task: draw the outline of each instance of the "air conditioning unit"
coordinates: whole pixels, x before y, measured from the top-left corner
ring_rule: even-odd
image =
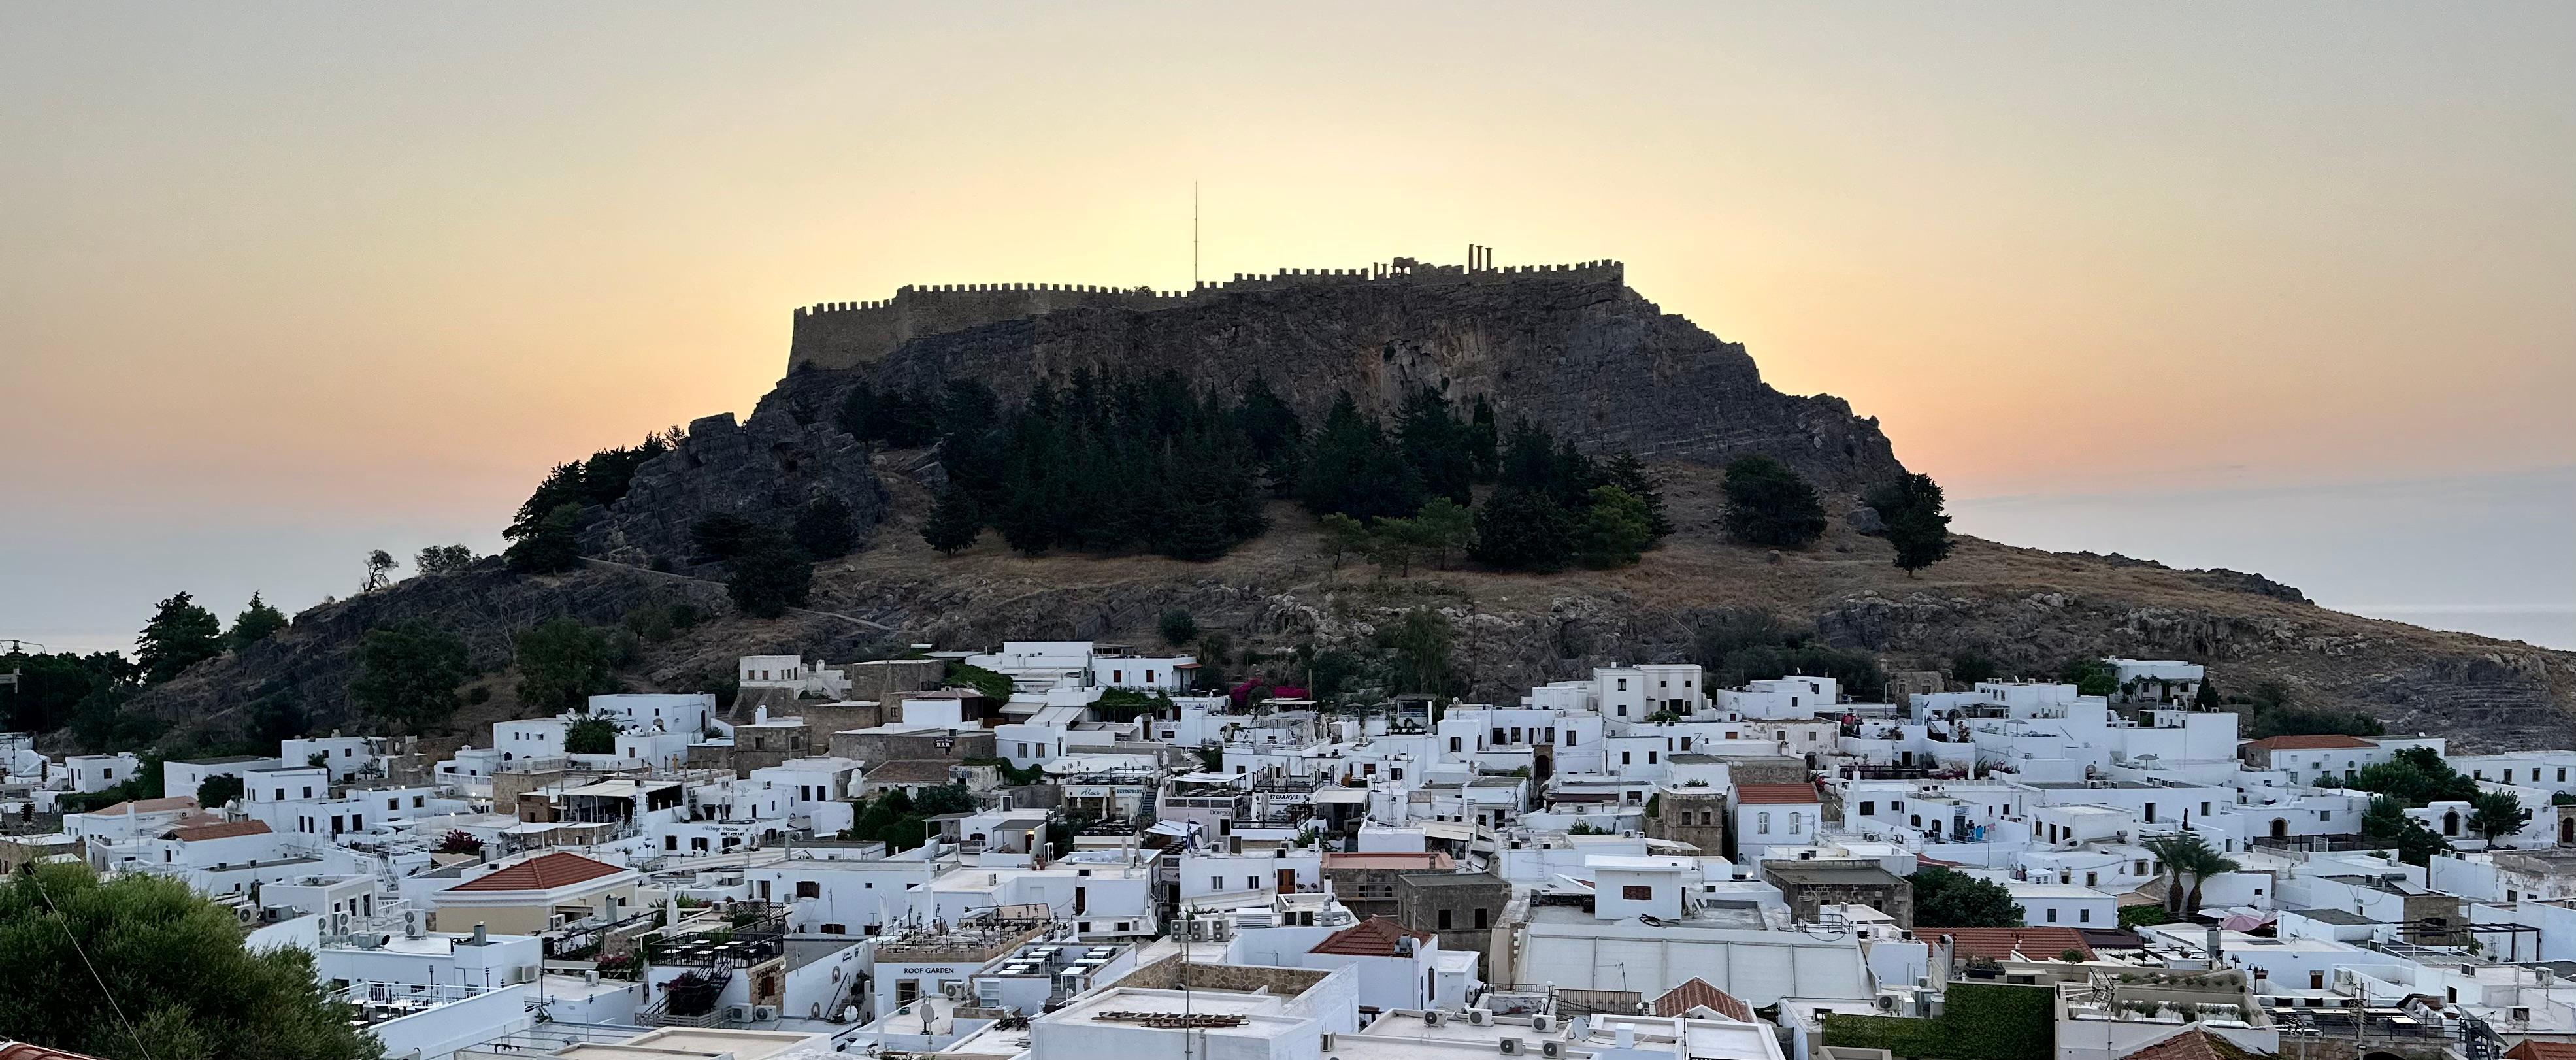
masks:
[[[1555,1017],[1547,1014],[1540,1014],[1532,1016],[1531,1023],[1532,1030],[1541,1034],[1553,1032],[1557,1026]]]
[[[944,985],[943,994],[950,999],[960,1001],[973,1000],[973,984],[969,981],[953,981]]]
[[[1500,1054],[1506,1056],[1519,1056],[1523,1050],[1523,1040],[1515,1037],[1505,1037],[1498,1040],[1498,1046]]]
[[[752,1021],[757,1022],[768,1022],[775,1021],[778,1017],[778,1010],[772,1006],[763,1005],[752,1008]]]
[[[1428,1027],[1441,1027],[1446,1021],[1447,1017],[1445,1013],[1437,1010],[1426,1010],[1423,1015],[1424,1024]]]
[[[1892,994],[1879,994],[1875,1000],[1877,1009],[1884,1012],[1896,1012],[1899,1007],[1899,998]]]
[[[1492,1024],[1493,1014],[1491,1010],[1486,1008],[1471,1008],[1465,1011],[1469,1024],[1475,1026],[1488,1026]]]
[[[1541,1042],[1539,1050],[1540,1055],[1547,1060],[1559,1060],[1563,1054],[1563,1043],[1557,1040],[1552,1039]]]

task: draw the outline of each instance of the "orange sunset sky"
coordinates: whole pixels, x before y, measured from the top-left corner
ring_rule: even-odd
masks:
[[[1186,286],[1193,180],[1202,186],[1202,275],[1460,255],[1474,241],[1508,264],[1620,258],[1638,291],[1750,350],[1776,387],[1844,396],[1959,500],[2283,489],[2530,475],[2563,490],[2576,444],[2576,9],[2565,5],[1262,5],[110,5],[8,5],[0,18],[0,638],[19,628],[117,641],[168,591],[193,585],[226,615],[261,584],[298,607],[353,576],[339,550],[492,535],[547,464],[717,410],[745,411],[781,370],[793,306],[883,296],[903,282],[1041,281]],[[2499,568],[2413,589],[2366,581],[2387,556],[2354,554],[2342,598],[2463,602],[2559,598],[2565,535],[2498,538]],[[2009,517],[1962,526],[2013,541]],[[201,556],[187,539],[246,543]]]

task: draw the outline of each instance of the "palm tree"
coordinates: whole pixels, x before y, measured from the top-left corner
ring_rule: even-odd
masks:
[[[2237,870],[2240,866],[2196,833],[2178,831],[2149,837],[2140,845],[2156,856],[2168,885],[2166,903],[2168,911],[2180,915],[2199,906],[2202,882],[2208,877]]]

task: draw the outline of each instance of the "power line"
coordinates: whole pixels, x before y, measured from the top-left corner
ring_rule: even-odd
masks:
[[[146,1060],[153,1060],[149,1049],[124,1013],[70,926],[36,873],[30,872],[27,877],[33,882],[60,926],[75,952],[91,975],[114,1014],[133,1039]]]

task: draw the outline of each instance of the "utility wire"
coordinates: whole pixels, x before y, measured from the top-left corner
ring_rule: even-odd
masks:
[[[27,878],[34,884],[63,931],[75,952],[88,971],[120,1023],[134,1040],[145,1060],[153,1060],[150,1050],[125,1014],[58,907],[36,873],[30,872]]]

